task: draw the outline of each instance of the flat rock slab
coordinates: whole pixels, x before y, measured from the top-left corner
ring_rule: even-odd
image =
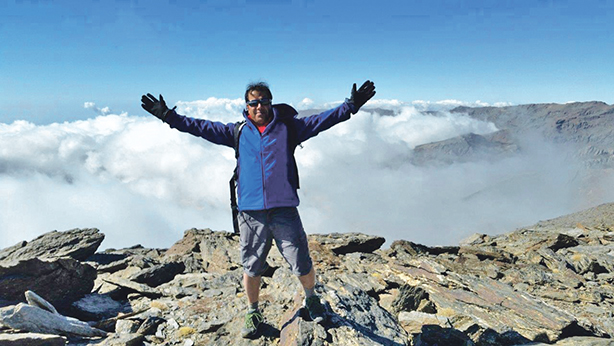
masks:
[[[417,275],[416,267],[402,268],[398,268],[411,275],[419,281],[422,288],[429,293],[429,298],[437,307],[438,314],[445,313],[453,322],[454,327],[462,331],[474,324],[478,325],[485,329],[491,329],[501,334],[513,330],[529,340],[538,341],[554,342],[562,336],[566,328],[573,328],[577,326],[577,321],[572,315],[546,304],[542,300],[523,292],[516,291],[509,285],[487,278],[481,278],[469,275],[459,275],[455,273],[446,273],[443,281],[440,271],[428,270],[423,270],[424,275]],[[427,268],[426,262],[422,267]],[[458,323],[454,320],[463,322]]]
[[[158,289],[142,284],[130,280],[119,278],[112,278],[110,277],[103,279],[103,281],[134,292],[139,293],[145,296],[155,298],[162,296],[162,293]]]
[[[21,303],[17,304],[19,305],[7,307],[0,309],[0,323],[11,328],[18,330],[23,330],[35,333],[53,334],[60,335],[70,335],[92,337],[106,336],[107,332],[91,327],[86,323],[78,320],[49,312],[40,308]]]
[[[43,259],[54,259],[64,257],[70,257],[74,259],[82,261],[94,254],[104,239],[104,234],[100,233],[98,229],[75,229],[63,232],[54,231],[42,235],[29,242],[24,241],[6,249],[0,250],[0,264],[25,260],[36,258]]]
[[[322,247],[330,249],[335,255],[359,252],[370,253],[380,248],[385,242],[385,238],[377,236],[368,235],[359,233],[333,233],[325,235],[317,234],[308,235],[309,242],[318,242]]]
[[[62,346],[66,345],[67,339],[64,337],[56,335],[45,334],[35,333],[18,333],[14,334],[0,334],[0,346]]]

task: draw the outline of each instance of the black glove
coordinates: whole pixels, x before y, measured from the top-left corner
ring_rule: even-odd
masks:
[[[155,116],[161,120],[164,121],[168,112],[171,111],[167,106],[161,94],[159,96],[160,100],[159,101],[152,95],[148,93],[147,95],[143,95],[141,100],[142,102],[142,108],[148,112]],[[171,110],[173,110],[177,107],[175,107]]]
[[[346,101],[354,105],[354,110],[353,114],[357,113],[360,108],[370,99],[375,95],[375,87],[373,82],[367,80],[357,91],[355,82],[351,92],[351,97]]]

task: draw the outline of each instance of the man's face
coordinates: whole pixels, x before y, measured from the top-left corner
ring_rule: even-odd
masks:
[[[268,104],[258,103],[255,105],[247,105],[247,110],[250,117],[255,124],[259,126],[263,126],[269,123],[272,117],[271,102],[267,95],[263,94],[256,90],[252,90],[248,95],[248,101],[259,100],[269,100]]]

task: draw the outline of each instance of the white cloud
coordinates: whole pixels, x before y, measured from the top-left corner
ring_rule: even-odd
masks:
[[[84,108],[86,109],[90,109],[94,111],[99,115],[107,115],[112,113],[112,112],[109,107],[99,108],[97,107],[95,103],[91,102],[85,102],[84,104]]]
[[[545,218],[554,217],[575,209],[582,201],[577,194],[577,184],[570,183],[578,168],[564,159],[566,153],[547,145],[525,146],[531,150],[524,155],[495,162],[455,164],[445,167],[418,167],[411,164],[412,149],[417,145],[468,133],[488,133],[496,130],[494,125],[445,111],[460,103],[455,101],[406,103],[395,100],[374,100],[351,119],[308,141],[296,152],[301,179],[301,213],[308,233],[357,231],[385,236],[388,240],[405,239],[428,244],[452,244],[474,232],[490,233],[507,231]],[[0,249],[55,229],[64,230],[79,227],[98,227],[107,237],[102,247],[124,247],[139,243],[149,247],[168,247],[181,238],[183,231],[192,227],[230,230],[232,226],[229,206],[228,181],[235,164],[233,150],[171,129],[154,117],[107,114],[89,120],[39,126],[22,120],[0,126]],[[241,99],[212,99],[177,103],[179,113],[225,122],[239,121],[244,103]],[[374,109],[393,110],[394,116],[380,116]],[[85,108],[98,109],[92,102]],[[438,109],[436,115],[424,111]]]
[[[220,99],[211,97],[206,100],[192,101],[180,101],[176,103],[178,113],[181,114],[197,118],[204,118],[212,120],[219,121],[226,123],[242,120],[241,114],[245,106],[245,102],[242,98],[232,99]]]
[[[499,102],[492,104],[487,103],[479,100],[472,102],[468,102],[456,100],[442,100],[433,102],[429,101],[417,100],[412,102],[412,105],[421,110],[430,111],[435,111],[450,110],[454,108],[462,106],[471,107],[502,107],[509,106],[512,104],[505,102]]]
[[[314,101],[308,98],[304,98],[297,106],[298,111],[299,110],[303,110],[312,108],[314,105]]]
[[[19,240],[30,239],[42,232],[80,227],[97,227],[107,234],[106,246],[125,246],[136,243],[159,246],[169,246],[181,237],[182,231],[194,226],[223,228],[227,219],[227,192],[218,187],[227,184],[234,157],[231,149],[217,148],[194,137],[183,135],[154,118],[107,115],[84,121],[38,126],[22,121],[0,126],[0,184],[3,196],[10,196],[0,202],[0,247],[11,245]]]

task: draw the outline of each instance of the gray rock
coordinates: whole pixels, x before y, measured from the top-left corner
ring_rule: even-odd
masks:
[[[422,326],[427,325],[437,325],[444,328],[449,328],[451,324],[450,320],[446,317],[422,312],[414,311],[401,311],[398,316],[398,320],[400,325],[409,333],[418,334],[422,332]]]
[[[299,295],[295,295],[292,306],[285,312],[282,322],[280,340],[280,345],[407,345],[409,340],[407,334],[398,324],[392,315],[380,307],[375,300],[362,291],[354,287],[338,282],[332,282],[320,288],[325,305],[328,306],[329,315],[327,320],[323,326],[310,322],[301,308],[302,304],[302,299]]]
[[[564,335],[563,329],[577,327],[577,321],[573,316],[550,306],[530,295],[516,291],[510,286],[488,278],[481,278],[448,272],[445,279],[437,274],[442,272],[440,269],[436,271],[409,267],[410,268],[398,267],[402,271],[418,280],[422,288],[429,293],[429,298],[437,307],[437,313],[450,318],[455,329],[463,331],[470,325],[476,324],[485,329],[491,329],[500,334],[513,330],[530,340],[539,340],[556,341]],[[425,263],[419,267],[426,268],[433,267],[430,263]]]
[[[29,242],[24,241],[14,246],[0,250],[0,265],[13,262],[27,260],[35,258],[42,259],[55,259],[63,257],[70,257],[74,259],[82,261],[94,254],[104,239],[104,234],[100,233],[98,229],[75,229],[62,232],[55,231],[44,234],[36,238]]]
[[[57,315],[58,313],[54,306],[35,293],[29,290],[25,292],[25,294],[26,300],[29,305],[41,308],[50,312]]]
[[[553,251],[555,251],[566,248],[574,247],[578,245],[579,245],[579,243],[574,237],[564,234],[558,233],[560,234],[557,234],[555,239],[551,240],[549,240],[549,244],[547,244],[547,247]]]
[[[427,324],[422,326],[420,333],[413,338],[413,345],[418,346],[436,346],[440,345],[453,346],[472,346],[476,344],[465,334],[453,328],[444,328],[438,325],[433,325]]]
[[[24,301],[24,291],[29,290],[34,291],[61,311],[67,311],[72,303],[91,291],[96,277],[96,271],[91,266],[82,264],[72,258],[62,258],[47,262],[39,259],[31,259],[19,262],[8,267],[0,267],[0,299],[17,302]]]
[[[136,333],[142,335],[154,335],[159,325],[165,321],[164,319],[154,316],[148,316],[139,327]]]
[[[135,333],[139,330],[141,323],[138,321],[126,319],[121,319],[116,322],[115,329],[115,333],[118,334],[131,334]]]
[[[578,246],[560,252],[567,259],[567,263],[573,268],[576,273],[580,274],[593,273],[597,275],[600,274],[605,274],[614,272],[614,244],[610,245],[588,245]]]
[[[228,270],[233,270],[241,267],[238,239],[238,235],[230,232],[215,232],[209,229],[192,229],[185,232],[183,238],[166,251],[165,255],[166,261],[175,261],[180,258],[184,261],[186,272],[198,272],[202,271],[223,273]],[[191,257],[194,253],[198,253],[198,260]],[[192,263],[196,260],[197,263]]]
[[[131,264],[132,258],[130,257],[123,257],[122,255],[122,259],[114,261],[104,264],[100,265],[100,264],[96,266],[97,271],[101,273],[113,273],[126,268]],[[92,261],[92,256],[88,260]],[[89,262],[87,263],[91,263],[93,262]]]
[[[96,293],[92,293],[85,296],[72,304],[73,307],[72,316],[85,320],[100,320],[110,318],[119,314],[120,313],[126,313],[131,311],[129,305],[124,302],[114,300],[110,296]]]
[[[126,289],[127,292],[135,292],[143,295],[149,297],[159,297],[163,294],[157,289],[149,286],[125,279],[120,278],[116,277],[109,277],[102,280],[113,285]]]
[[[461,240],[459,243],[460,246],[466,246],[477,245],[482,244],[489,240],[490,237],[488,235],[479,233],[475,233]]]
[[[327,331],[332,337],[332,344],[337,345],[377,344],[392,345],[408,345],[409,336],[397,322],[396,318],[389,312],[380,307],[376,300],[361,290],[341,282],[330,281],[324,288],[323,297],[330,307],[332,314],[329,318],[332,327]]]
[[[160,285],[168,282],[172,280],[178,274],[182,273],[185,269],[184,263],[180,262],[170,262],[157,265],[143,270],[131,276],[129,279],[138,283],[146,284],[151,287],[156,287]]]
[[[106,339],[98,345],[103,346],[139,346],[143,345],[144,336],[136,333],[130,334],[116,334]]]
[[[392,303],[392,313],[398,313],[402,311],[413,311],[417,310],[423,300],[428,300],[429,294],[421,288],[408,285],[404,285],[400,287],[398,296]]]
[[[284,324],[281,331],[280,338],[280,346],[316,345],[320,346],[329,344],[327,342],[328,335],[327,332],[323,326],[316,323],[306,321],[300,317],[300,310],[291,310],[283,317]]]
[[[0,323],[11,328],[19,330],[23,330],[36,333],[65,335],[69,336],[72,335],[89,337],[106,336],[106,332],[90,327],[87,323],[74,319],[49,312],[49,311],[25,304],[20,303],[16,306],[5,307],[0,309]]]
[[[0,346],[63,346],[67,344],[67,339],[61,336],[37,333],[27,333],[5,334],[0,333]]]
[[[404,263],[409,261],[418,256],[428,254],[428,247],[423,245],[414,243],[410,241],[402,240],[397,240],[392,243],[390,247],[386,252],[387,255],[392,258],[398,263]]]
[[[477,257],[481,261],[488,260],[501,262],[506,263],[512,263],[516,260],[515,256],[494,247],[486,246],[479,247],[467,246],[460,246],[458,253],[462,255],[472,255]]]
[[[357,233],[346,233],[342,234],[338,233],[332,233],[324,235],[313,234],[309,235],[310,241],[318,242],[321,246],[329,248],[334,254],[344,254],[356,252],[361,252],[370,253],[380,248],[385,243],[385,239],[381,237]]]

